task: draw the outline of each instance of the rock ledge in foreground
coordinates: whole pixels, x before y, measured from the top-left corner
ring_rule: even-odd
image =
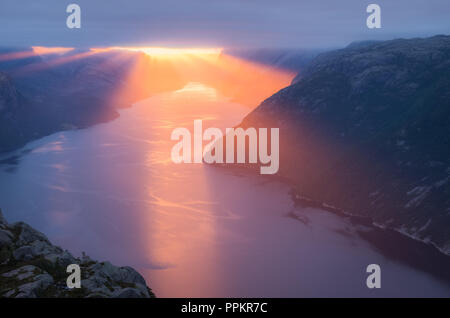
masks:
[[[144,298],[155,297],[142,276],[131,267],[117,267],[108,262],[97,262],[84,255],[80,258],[73,257],[69,252],[51,244],[45,235],[22,222],[8,224],[0,209],[0,297],[30,298],[41,297],[88,297]],[[66,273],[66,269],[69,264],[78,264],[81,269],[81,288],[68,289],[66,282],[67,278],[70,273]]]

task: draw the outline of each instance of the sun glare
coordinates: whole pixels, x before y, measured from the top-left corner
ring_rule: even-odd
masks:
[[[63,54],[68,52],[74,49],[75,48],[65,47],[47,47],[37,46],[33,46],[32,49],[34,53],[38,55],[55,54]]]
[[[222,53],[222,48],[176,48],[154,47],[110,47],[108,48],[96,48],[90,49],[96,52],[103,52],[115,50],[121,50],[138,52],[142,52],[150,56],[155,57],[177,57],[189,55],[202,56],[218,56]]]

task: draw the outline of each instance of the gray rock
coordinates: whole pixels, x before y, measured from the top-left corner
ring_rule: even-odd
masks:
[[[26,265],[19,268],[2,274],[1,276],[4,277],[9,278],[13,278],[18,280],[22,280],[30,277],[34,275],[36,272],[41,273],[42,271],[38,268],[36,266],[30,265]]]
[[[47,242],[43,241],[35,241],[28,245],[22,246],[13,251],[13,255],[16,260],[29,260],[35,258],[33,257],[42,256],[55,255],[55,262],[59,257],[60,254],[62,257],[62,250],[58,247],[54,246]],[[53,259],[50,256],[49,259]]]
[[[13,234],[10,231],[6,230],[1,230],[0,228],[0,247],[6,245],[8,245],[12,243]]]
[[[14,297],[19,298],[34,298],[38,296],[39,292],[44,290],[51,285],[54,281],[52,277],[49,274],[46,273],[35,276],[34,281],[21,285],[17,288],[18,290],[18,294]]]
[[[60,276],[61,271],[65,271],[65,267],[70,264],[79,264],[82,269],[81,293],[77,293],[76,296],[97,297],[148,297],[152,296],[142,276],[130,267],[117,267],[108,262],[100,263],[91,259],[84,253],[81,259],[76,258],[67,251],[51,244],[45,235],[22,222],[8,225],[1,214],[2,229],[0,227],[0,246],[7,245],[7,256],[23,263],[27,261],[42,257],[54,265],[53,269],[49,270],[49,274],[37,265],[25,265],[1,274],[0,277],[8,282],[7,286],[14,286],[14,288],[4,289],[0,285],[0,295],[4,297],[16,297],[23,298],[38,297],[52,284],[52,297],[67,296],[71,292],[67,287],[66,282]],[[56,283],[50,274],[59,273]],[[9,251],[13,252],[10,257]]]
[[[13,255],[14,259],[19,260],[29,260],[33,259],[35,255],[31,246],[22,246],[17,249],[13,251]]]
[[[121,275],[119,280],[125,282],[130,283],[134,283],[143,285],[147,285],[145,280],[137,271],[130,267],[126,266],[124,267],[120,267],[119,271]]]
[[[53,263],[58,263],[63,266],[67,266],[71,264],[77,263],[77,259],[71,255],[68,251],[64,251],[61,253],[56,253],[46,254],[44,258]]]
[[[16,292],[16,290],[14,289],[12,289],[7,292],[3,294],[3,297],[8,298],[13,296]]]
[[[151,296],[149,292],[149,290],[146,285],[142,285],[137,283],[134,285],[136,285],[136,289],[138,289],[144,297],[148,298],[152,297]]]
[[[109,262],[104,262],[102,263],[98,263],[92,266],[91,265],[91,269],[115,281],[119,281],[127,283],[136,283],[146,285],[145,279],[136,271],[130,267],[118,267],[114,266]]]
[[[119,290],[113,294],[113,297],[116,298],[142,298],[143,296],[138,289],[132,288],[125,288],[120,290]]]
[[[51,244],[50,242],[42,241],[35,241],[30,244],[31,248],[32,246],[33,254],[43,256],[51,254],[62,254],[63,250],[60,248]]]
[[[102,293],[107,295],[111,293],[111,290],[108,289],[104,286],[109,283],[108,282],[107,278],[104,277],[99,275],[93,274],[95,275],[91,275],[88,279],[85,279],[81,280],[81,286],[86,289],[90,292]]]
[[[13,224],[13,228],[20,231],[19,237],[17,242],[15,243],[20,246],[25,245],[27,245],[35,241],[42,241],[46,242],[50,244],[50,243],[47,237],[42,233],[32,228],[32,227],[25,223],[21,222],[18,222]]]

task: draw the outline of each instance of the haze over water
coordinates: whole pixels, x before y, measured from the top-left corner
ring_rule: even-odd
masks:
[[[211,80],[215,75],[211,73],[208,81],[199,82],[197,77],[180,88],[160,93],[121,111],[118,119],[86,129],[59,133],[34,141],[13,154],[5,154],[1,159],[17,154],[23,154],[18,165],[0,165],[0,204],[9,221],[25,221],[46,234],[52,242],[80,255],[83,250],[94,259],[108,260],[117,265],[134,266],[145,278],[158,297],[230,297],[397,296],[450,296],[450,287],[437,281],[431,276],[385,258],[357,235],[354,225],[331,213],[310,208],[302,209],[295,207],[290,197],[288,186],[266,177],[238,175],[234,172],[201,164],[173,164],[170,159],[170,151],[175,142],[170,140],[172,129],[184,126],[192,131],[194,119],[202,119],[204,127],[226,128],[236,126],[246,114],[264,98],[256,85],[250,95],[242,93],[241,78],[229,77],[225,83]],[[366,286],[366,265],[377,263],[382,267],[382,289],[370,291]],[[273,78],[274,82],[267,81],[260,89],[270,88],[273,93],[287,84],[265,70],[267,78]],[[287,216],[291,213],[297,214],[299,221]]]

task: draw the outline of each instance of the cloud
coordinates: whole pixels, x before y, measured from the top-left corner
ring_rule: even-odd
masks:
[[[70,1],[52,0],[2,0],[0,4],[0,37],[3,45],[77,46],[148,45],[171,46],[194,46],[203,45],[229,47],[328,47],[346,44],[354,40],[373,39],[384,39],[396,37],[426,36],[441,33],[447,33],[450,29],[450,2],[446,0],[396,0],[375,0],[382,7],[382,30],[368,30],[365,24],[366,15],[365,8],[368,3],[358,0],[337,1],[333,0],[311,1],[289,0],[272,1],[266,0],[169,0],[162,1],[150,0],[74,0]],[[66,6],[73,2],[79,4],[82,10],[82,29],[71,29],[66,28]]]

